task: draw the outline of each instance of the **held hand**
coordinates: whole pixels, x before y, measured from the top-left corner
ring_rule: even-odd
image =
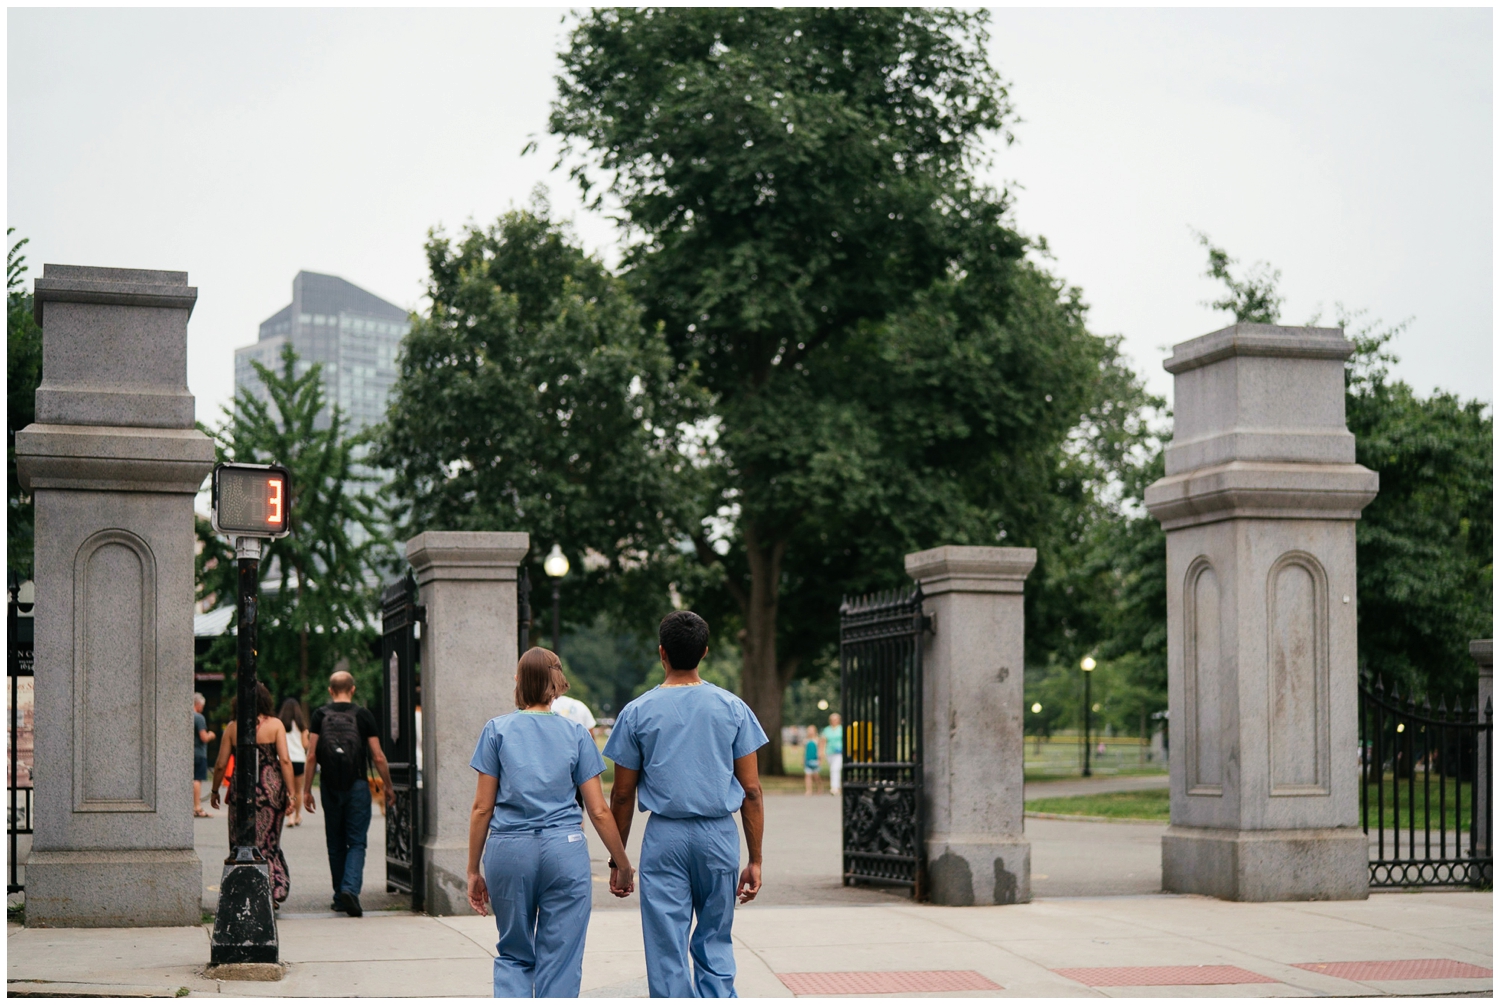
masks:
[[[628,897],[634,890],[634,869],[627,863],[623,866],[619,866],[611,869],[609,885],[611,893],[619,898]]]
[[[488,898],[487,887],[484,877],[479,873],[469,873],[467,887],[467,899],[472,909],[481,916],[487,916],[487,902]]]
[[[761,865],[757,863],[751,863],[742,871],[738,888],[739,904],[747,903],[756,897],[761,887]]]

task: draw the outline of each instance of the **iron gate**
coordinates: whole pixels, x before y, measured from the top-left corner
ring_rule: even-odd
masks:
[[[418,699],[417,683],[418,627],[425,617],[425,609],[417,604],[418,592],[412,574],[387,586],[382,595],[382,663],[383,667],[382,746],[388,762],[395,804],[386,814],[386,891],[411,894],[413,910],[422,910],[424,899],[423,887],[421,785],[418,763],[417,709]]]
[[[844,600],[840,607],[841,712],[844,718],[843,819],[843,883],[873,882],[911,886],[916,900],[925,894],[925,868],[922,781],[922,634],[932,626],[922,609],[921,586],[908,590],[887,591]]]
[[[31,753],[32,727],[23,708],[22,681],[26,679],[26,687],[29,693],[34,674],[33,619],[22,612],[21,596],[21,581],[13,571],[8,576],[8,664],[10,721],[9,726],[9,758],[7,838],[8,842],[8,893],[24,892],[24,885],[18,881],[18,836],[32,834],[33,787],[31,781]],[[31,705],[28,693],[25,705]],[[23,749],[22,736],[26,741]]]
[[[1456,699],[1451,712],[1444,699],[1435,711],[1425,699],[1420,708],[1411,694],[1403,703],[1394,685],[1388,697],[1380,680],[1360,682],[1361,811],[1363,828],[1370,841],[1370,885],[1373,889],[1424,886],[1490,887],[1492,880],[1492,810],[1487,793],[1479,793],[1479,781],[1492,777],[1492,709],[1488,703],[1481,714],[1472,700],[1466,712]]]

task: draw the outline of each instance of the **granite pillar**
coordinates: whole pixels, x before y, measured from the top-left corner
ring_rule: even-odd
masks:
[[[426,616],[421,642],[421,692],[423,760],[423,838],[426,912],[432,915],[469,915],[466,895],[468,828],[477,777],[469,765],[481,728],[491,718],[514,710],[514,676],[517,658],[517,569],[529,550],[529,535],[522,532],[424,532],[406,543],[406,555],[414,570]]]
[[[928,899],[937,904],[966,906],[1023,903],[1030,900],[1030,846],[1024,835],[1023,743],[1024,580],[1037,561],[1034,548],[946,546],[905,556],[905,570],[923,588],[925,609],[934,619],[934,632],[923,641],[923,743]]]
[[[1474,845],[1486,855],[1492,855],[1492,842],[1490,831],[1493,825],[1490,772],[1493,744],[1493,738],[1481,733],[1475,793],[1477,826],[1475,828]],[[1480,723],[1493,722],[1492,661],[1493,639],[1472,640],[1468,648],[1478,667],[1478,695],[1477,708]]]
[[[36,394],[36,421],[15,435],[20,482],[35,500],[35,832],[27,869],[27,926],[195,926],[201,919],[201,863],[193,848],[191,698],[193,690],[194,496],[213,466],[213,443],[194,428],[194,400],[186,385],[186,325],[197,295],[185,273],[48,265],[35,283],[35,311],[43,332],[43,380]]]
[[[1366,842],[1358,818],[1356,573],[1354,522],[1378,490],[1378,475],[1355,463],[1355,442],[1345,425],[1343,369],[1353,347],[1339,329],[1240,324],[1175,346],[1164,367],[1175,376],[1175,432],[1165,455],[1166,476],[1148,489],[1145,502],[1167,537],[1168,681],[1173,753],[1170,763],[1170,820],[1162,851],[1164,890],[1248,901],[1364,898],[1368,895]]]

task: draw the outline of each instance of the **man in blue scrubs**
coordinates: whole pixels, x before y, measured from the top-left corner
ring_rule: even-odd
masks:
[[[755,753],[768,739],[749,707],[737,696],[701,679],[696,669],[707,650],[709,625],[692,611],[676,611],[661,621],[659,653],[665,673],[664,683],[631,702],[619,714],[603,754],[616,764],[610,804],[623,842],[628,836],[638,796],[640,810],[651,813],[644,833],[638,874],[649,991],[652,997],[734,997],[735,964],[731,936],[736,897],[745,904],[758,894],[761,884],[763,806]],[[750,863],[740,872],[737,834],[732,814],[740,811]]]

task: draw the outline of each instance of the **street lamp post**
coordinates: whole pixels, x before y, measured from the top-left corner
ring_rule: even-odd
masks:
[[[544,572],[552,579],[552,640],[553,650],[560,660],[560,581],[568,573],[570,566],[568,559],[562,552],[559,545],[555,543],[543,563]]]
[[[1084,715],[1084,763],[1082,773],[1082,777],[1090,777],[1092,773],[1090,764],[1091,744],[1091,680],[1092,672],[1097,665],[1093,657],[1087,656],[1079,663],[1084,674],[1085,688]]]

